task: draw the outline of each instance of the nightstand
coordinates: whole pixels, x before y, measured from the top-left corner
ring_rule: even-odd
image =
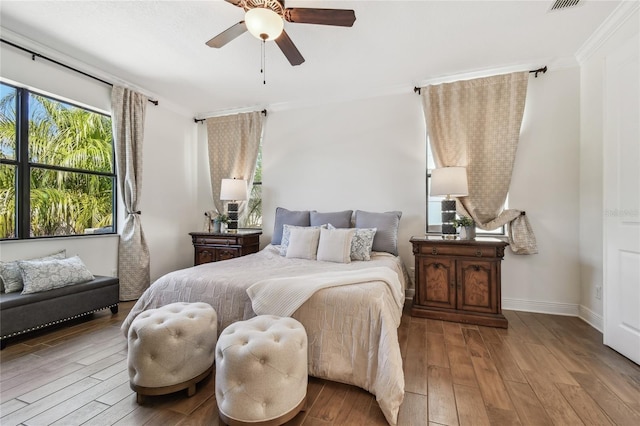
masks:
[[[194,232],[190,233],[194,248],[194,265],[225,260],[238,257],[257,252],[259,249],[259,237],[262,231],[246,231],[240,230],[234,233],[224,232],[219,233],[199,232]]]
[[[415,259],[415,295],[411,312],[413,316],[504,328],[508,328],[508,323],[501,310],[501,263],[507,243],[494,238],[479,238],[475,240],[444,240],[440,237],[411,237]]]

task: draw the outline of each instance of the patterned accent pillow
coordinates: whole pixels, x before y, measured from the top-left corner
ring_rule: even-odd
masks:
[[[24,288],[21,294],[27,294],[45,291],[80,283],[92,280],[94,277],[78,256],[68,258],[38,261],[18,261],[24,284]]]
[[[0,277],[4,285],[4,292],[8,293],[21,291],[23,288],[23,282],[20,268],[18,264],[18,260],[14,261],[0,262]],[[30,259],[32,261],[39,261],[59,259],[64,259],[66,256],[66,250],[62,250],[60,251],[43,257]]]
[[[326,225],[309,227],[310,226],[299,226],[284,224],[282,228],[283,228],[281,243],[280,242],[279,251],[280,255],[286,257],[288,247],[290,243],[291,230],[298,228],[304,229],[308,228],[313,229],[317,229],[326,228]]]

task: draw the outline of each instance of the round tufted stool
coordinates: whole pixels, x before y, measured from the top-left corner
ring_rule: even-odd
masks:
[[[137,402],[142,403],[142,395],[161,395],[175,392],[187,388],[189,397],[195,393],[196,384],[210,374],[213,368],[217,331],[217,316],[215,310],[207,303],[174,303],[155,309],[150,309],[138,315],[132,323],[128,333],[128,368],[131,388],[137,393]]]
[[[280,425],[295,417],[305,404],[308,377],[307,368],[307,336],[304,327],[293,318],[267,315],[261,315],[245,321],[238,321],[228,326],[220,335],[216,347],[216,372],[215,389],[220,418],[228,425]]]

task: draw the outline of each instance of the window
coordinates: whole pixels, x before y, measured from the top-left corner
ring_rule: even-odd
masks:
[[[441,233],[442,220],[441,219],[441,202],[444,197],[440,196],[431,196],[430,184],[431,170],[436,168],[428,137],[427,139],[427,161],[426,186],[427,190],[426,217],[426,233],[439,234]],[[488,231],[476,228],[477,235],[494,236],[505,236],[506,234],[504,225],[496,230]]]
[[[243,217],[239,225],[240,228],[245,228],[260,229],[262,226],[262,145],[260,145],[257,157],[253,183],[249,197],[247,208],[247,213]]]
[[[111,117],[36,93],[29,90],[0,83],[0,239],[10,239],[115,232],[116,180],[112,134]]]

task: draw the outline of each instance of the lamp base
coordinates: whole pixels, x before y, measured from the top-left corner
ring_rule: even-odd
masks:
[[[227,206],[229,221],[227,227],[227,233],[236,233],[238,226],[238,203],[230,202]]]

